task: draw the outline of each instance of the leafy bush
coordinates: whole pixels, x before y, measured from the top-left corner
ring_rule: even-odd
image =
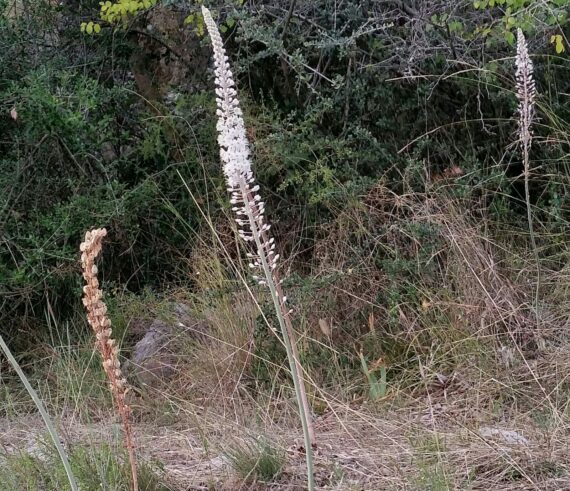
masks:
[[[302,277],[314,270],[317,244],[327,233],[327,223],[362,200],[379,181],[397,194],[419,191],[456,171],[454,193],[488,209],[495,220],[516,224],[524,214],[521,166],[513,145],[515,99],[510,61],[497,61],[513,53],[507,42],[488,43],[480,29],[508,14],[536,34],[531,43],[532,52],[553,54],[539,13],[529,26],[524,2],[456,6],[450,2],[422,4],[420,16],[405,7],[372,2],[342,4],[331,17],[328,6],[302,0],[289,15],[289,2],[273,0],[260,10],[229,0],[213,1],[236,70],[254,152],[256,172],[263,187],[275,191],[266,199],[283,248],[298,251],[292,268]],[[222,186],[215,139],[214,100],[207,89],[187,76],[182,87],[163,80],[148,103],[133,93],[143,89],[131,72],[137,68],[133,56],[145,46],[145,62],[172,63],[173,41],[159,28],[164,15],[177,16],[175,32],[200,30],[201,21],[194,4],[179,9],[167,3],[148,8],[143,1],[144,15],[130,18],[125,30],[102,29],[98,36],[83,36],[79,23],[97,20],[101,5],[83,4],[79,12],[37,4],[32,16],[1,24],[0,105],[1,154],[0,171],[2,242],[0,270],[3,297],[11,296],[9,318],[22,318],[23,311],[41,318],[48,290],[50,307],[64,318],[79,300],[75,247],[86,227],[107,226],[110,239],[105,265],[107,280],[134,292],[180,282],[190,287],[184,263],[193,248],[191,237],[201,232],[202,219],[197,207],[205,205],[214,219],[223,207],[218,196]],[[554,87],[547,103],[541,104],[542,125],[537,127],[537,141],[552,137],[562,145],[536,145],[533,149],[532,203],[540,209],[536,221],[559,235],[570,217],[564,159],[569,113],[563,94],[568,92],[567,64],[562,57],[536,59],[536,84]],[[196,46],[192,60],[202,57],[198,44],[208,42],[193,33]],[[180,178],[179,171],[198,200],[194,202]],[[178,64],[188,62],[179,52]],[[557,33],[567,26],[560,20]],[[17,120],[8,116],[15,107]]]
[[[3,27],[0,33],[0,43],[15,43],[1,56],[0,113],[8,116],[0,119],[0,196],[0,221],[2,228],[0,255],[0,295],[11,298],[10,307],[1,311],[5,318],[14,320],[28,318],[26,329],[32,329],[28,316],[44,317],[42,312],[48,305],[55,317],[64,318],[78,305],[80,289],[77,256],[77,245],[85,230],[96,225],[108,226],[113,237],[106,269],[110,278],[135,292],[146,286],[157,286],[171,278],[188,246],[188,234],[197,227],[199,214],[180,177],[179,170],[194,174],[203,172],[204,149],[213,149],[215,127],[212,118],[202,117],[195,124],[190,146],[178,135],[179,127],[187,131],[187,120],[194,117],[195,107],[180,105],[171,116],[162,105],[150,107],[165,112],[165,117],[157,117],[140,103],[131,82],[125,81],[128,63],[124,60],[116,64],[112,78],[102,78],[100,70],[108,70],[106,57],[111,47],[104,37],[88,46],[89,56],[102,56],[101,67],[78,69],[70,60],[77,54],[74,49],[41,48],[35,58],[25,51],[46,36],[76,41],[81,35],[77,29],[64,28],[60,31],[52,15],[47,15],[45,25],[31,25],[23,18]],[[124,56],[128,60],[129,40],[123,40]],[[199,99],[202,106],[213,102],[211,96]],[[197,147],[195,138],[202,134],[204,148]],[[10,330],[11,322],[4,320],[4,329]],[[38,7],[37,17],[44,11]],[[186,99],[192,104],[192,94]]]

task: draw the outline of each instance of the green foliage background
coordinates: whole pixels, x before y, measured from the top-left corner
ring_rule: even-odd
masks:
[[[262,2],[207,1],[222,23],[246,112],[259,178],[267,192],[271,217],[286,249],[297,251],[294,269],[304,276],[312,270],[315,243],[326,236],[330,220],[366,195],[379,181],[396,193],[425,190],[426,179],[460,167],[461,177],[452,192],[485,207],[503,224],[519,222],[524,214],[520,165],[513,142],[516,101],[513,91],[512,30],[519,25],[527,32],[535,58],[540,104],[544,103],[536,137],[553,137],[559,144],[537,146],[533,158],[540,168],[533,180],[533,201],[543,211],[538,220],[551,233],[562,233],[569,217],[566,163],[569,80],[565,53],[549,44],[553,34],[557,45],[566,41],[568,1],[548,2],[552,17],[528,2],[478,2],[457,7],[454,2],[397,3],[359,2],[294,2],[274,1]],[[178,14],[181,29],[195,30],[196,59],[208,52],[207,41],[200,34],[199,3],[145,5],[120,25],[106,23],[96,2],[55,6],[33,1],[25,15],[0,17],[0,305],[2,329],[21,341],[47,313],[63,320],[79,305],[80,289],[77,249],[81,236],[89,227],[106,226],[110,231],[104,269],[106,285],[137,292],[145,288],[191,287],[187,266],[204,221],[179,175],[183,176],[213,217],[225,208],[216,146],[214,101],[209,72],[205,71],[191,87],[167,87],[176,97],[151,100],[141,96],[132,74],[132,59],[145,35],[154,39],[155,57],[162,57],[173,41],[155,23],[160,9]],[[381,266],[393,276],[405,274],[405,264],[391,259]],[[98,22],[102,31],[95,36],[82,32],[81,23]],[[414,230],[409,234],[423,238],[431,232]],[[17,109],[17,120],[10,117],[11,108]],[[415,31],[421,18],[421,36]]]

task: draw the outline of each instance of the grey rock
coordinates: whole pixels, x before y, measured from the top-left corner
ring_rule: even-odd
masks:
[[[187,352],[191,343],[204,342],[207,340],[208,325],[203,321],[196,319],[189,307],[180,303],[174,303],[163,318],[158,318],[151,322],[143,336],[135,345],[130,359],[125,366],[126,375],[131,381],[142,388],[147,387],[158,387],[172,380],[176,375],[178,366]]]
[[[114,147],[112,143],[108,141],[102,143],[101,148],[101,154],[105,163],[111,163],[117,160],[118,158]]]
[[[519,433],[515,431],[489,427],[481,427],[479,430],[479,434],[484,438],[488,439],[490,438],[497,437],[505,442],[509,444],[521,445],[528,446],[530,443],[526,438]]]

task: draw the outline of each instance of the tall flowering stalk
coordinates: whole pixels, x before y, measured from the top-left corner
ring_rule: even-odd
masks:
[[[107,314],[107,308],[102,299],[103,292],[99,289],[99,283],[97,277],[98,270],[95,261],[102,248],[102,241],[107,233],[106,229],[94,229],[86,233],[84,242],[80,246],[83,274],[86,284],[83,289],[84,293],[83,303],[87,311],[87,319],[96,336],[96,345],[101,355],[103,368],[109,380],[111,392],[123,425],[124,435],[131,468],[133,491],[138,491],[137,467],[133,434],[130,420],[131,414],[131,409],[126,403],[125,397],[127,388],[126,381],[122,373],[118,357],[119,351],[115,341],[112,337],[111,322]]]
[[[532,142],[532,126],[535,110],[534,106],[535,102],[536,90],[533,74],[533,63],[529,56],[527,43],[524,35],[520,27],[517,32],[516,80],[517,88],[517,97],[519,102],[518,111],[519,121],[518,136],[525,155],[525,162],[528,162],[528,155]],[[528,164],[525,168],[526,173]]]
[[[526,203],[529,232],[537,269],[537,283],[535,295],[535,308],[538,328],[540,324],[539,305],[539,298],[541,275],[538,251],[534,231],[531,207],[529,184],[530,176],[530,151],[533,136],[532,125],[535,113],[535,103],[536,89],[533,74],[533,64],[528,52],[527,42],[520,27],[517,31],[516,81],[517,97],[519,102],[518,109],[518,137],[522,153],[524,172],[525,199]]]
[[[252,171],[249,148],[242,114],[233,77],[218,28],[207,8],[202,6],[203,17],[212,42],[215,62],[217,113],[218,119],[217,127],[221,159],[229,193],[231,197],[232,210],[235,214],[240,236],[245,242],[251,244],[253,253],[247,253],[250,260],[249,267],[259,273],[254,278],[259,284],[268,288],[271,294],[287,353],[294,385],[304,436],[308,475],[308,490],[314,490],[314,484],[312,446],[316,443],[304,383],[301,377],[303,371],[299,359],[287,299],[282,289],[280,276],[277,268],[279,256],[275,251],[275,241],[270,235],[270,226],[264,219],[265,205],[261,197]]]

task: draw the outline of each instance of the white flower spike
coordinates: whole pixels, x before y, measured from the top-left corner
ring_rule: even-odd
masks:
[[[237,91],[221,36],[210,12],[206,7],[202,7],[203,17],[212,41],[214,55],[217,110],[218,121],[217,126],[221,158],[228,189],[231,194],[232,209],[236,215],[235,220],[239,227],[239,235],[246,241],[256,241],[254,234],[259,236],[260,241],[256,255],[252,255],[251,268],[261,268],[266,261],[270,269],[276,269],[279,256],[269,253],[274,240],[268,235],[270,225],[265,222],[264,215],[265,205],[258,193],[260,188],[255,183],[251,163],[249,145],[246,134],[243,116],[237,97]],[[263,279],[261,285],[267,284]]]
[[[519,123],[519,138],[524,147],[528,149],[532,141],[532,123],[534,116],[534,105],[536,93],[536,89],[533,74],[533,63],[529,56],[527,43],[524,35],[520,27],[517,32],[516,80],[517,96],[519,103],[518,109]]]
[[[536,337],[539,346],[544,348],[544,339],[541,331],[540,300],[541,271],[539,254],[535,237],[532,213],[530,190],[531,163],[530,158],[530,150],[533,138],[532,124],[535,114],[535,106],[536,88],[533,76],[533,64],[529,55],[527,43],[522,30],[518,27],[517,34],[516,79],[517,98],[519,102],[518,109],[518,136],[523,160],[524,176],[525,198],[530,239],[536,265],[536,289],[534,303],[537,324]]]
[[[246,135],[242,112],[237,97],[237,92],[221,36],[209,10],[202,5],[203,17],[213,45],[216,82],[216,94],[218,122],[217,127],[221,158],[232,208],[236,215],[239,236],[245,241],[252,244],[254,252],[248,254],[250,269],[259,271],[259,276],[252,276],[256,281],[270,291],[287,353],[303,428],[307,464],[308,484],[309,491],[313,491],[315,487],[313,465],[312,448],[316,443],[303,379],[301,377],[303,370],[300,363],[289,309],[286,305],[287,298],[283,292],[277,268],[279,256],[275,251],[275,240],[269,236],[270,225],[265,222],[264,215],[265,205],[259,193],[259,187],[255,182],[251,165],[249,145]]]

